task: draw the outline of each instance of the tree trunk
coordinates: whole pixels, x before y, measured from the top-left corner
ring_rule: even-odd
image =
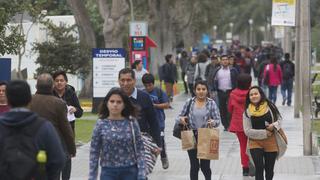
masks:
[[[111,11],[110,11],[106,1],[104,0],[98,0],[99,7],[99,11],[101,15],[104,20],[103,29],[104,38],[105,42],[105,47],[108,48],[118,48],[123,47],[122,38],[121,38],[124,31],[126,15],[129,13],[129,5],[128,5],[126,0],[113,0],[112,3]]]
[[[83,1],[79,0],[66,0],[69,5],[74,15],[76,23],[78,26],[79,33],[80,37],[80,43],[89,47],[90,48],[95,48],[96,46],[96,39],[92,24],[84,4]],[[93,92],[92,79],[92,70],[90,67],[90,70],[89,75],[85,78],[84,85],[80,93],[80,97],[92,97]]]

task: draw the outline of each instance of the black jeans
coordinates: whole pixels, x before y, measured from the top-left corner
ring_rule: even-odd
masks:
[[[230,123],[230,112],[229,114],[227,106],[229,98],[229,97],[231,90],[223,91],[219,90],[217,91],[218,95],[219,107],[221,119],[223,125],[226,131],[229,127]]]
[[[72,164],[71,163],[71,157],[69,156],[67,156],[66,162],[64,168],[62,170],[62,180],[68,180],[70,179],[71,171]],[[73,131],[73,132],[75,136],[75,121],[71,121],[70,124],[71,127]]]
[[[265,171],[265,180],[272,180],[274,175],[274,167],[277,155],[277,152],[264,152],[264,150],[262,149],[257,148],[255,149],[250,149],[250,153],[254,162],[256,170],[255,173],[255,180],[264,180],[264,169]]]
[[[162,150],[160,154],[161,158],[167,158],[166,146],[164,132],[164,128],[162,128],[160,133],[162,134],[160,134],[161,146]]]
[[[185,93],[188,93],[188,88],[187,83],[184,78],[185,76],[185,72],[181,72],[181,78],[183,82],[185,91]]]
[[[189,90],[193,98],[195,95],[193,88],[194,84],[188,84]]]
[[[199,160],[197,157],[197,150],[195,149],[191,149],[193,150],[188,150],[188,152],[190,163],[190,180],[198,180],[198,176],[199,168],[199,166],[201,170],[204,175],[205,179],[206,180],[211,180],[211,175],[212,173],[210,167],[210,160],[202,160],[204,159]]]

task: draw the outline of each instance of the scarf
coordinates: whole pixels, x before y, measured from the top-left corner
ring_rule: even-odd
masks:
[[[267,113],[268,111],[268,106],[266,101],[264,102],[257,107],[251,103],[250,103],[248,108],[249,110],[250,115],[252,116],[259,117]]]

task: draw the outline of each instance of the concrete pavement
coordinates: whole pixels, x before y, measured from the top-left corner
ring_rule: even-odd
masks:
[[[280,111],[283,117],[283,126],[288,138],[289,143],[287,152],[283,158],[276,162],[274,180],[320,180],[320,161],[319,156],[303,156],[302,127],[302,119],[295,119],[293,115],[293,107],[284,106],[277,104]],[[174,123],[174,119],[182,108],[183,105],[188,96],[183,94],[175,97],[171,107],[175,108],[166,111],[167,120],[166,123],[166,132],[167,149],[170,166],[167,170],[163,170],[159,158],[153,173],[148,179],[155,180],[184,180],[189,179],[189,162],[187,152],[181,150],[180,141],[172,136],[172,130]],[[220,160],[211,161],[211,165],[213,176],[212,180],[250,180],[255,179],[252,177],[243,177],[240,159],[239,144],[235,134],[223,131],[222,126],[220,126]],[[89,143],[78,148],[77,157],[73,159],[73,163],[71,180],[84,180],[88,178]],[[203,180],[202,173],[200,170],[198,179]],[[281,103],[281,97],[279,94],[278,99],[278,103]]]

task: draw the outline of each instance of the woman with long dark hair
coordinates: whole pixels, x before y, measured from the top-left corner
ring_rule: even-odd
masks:
[[[269,82],[266,82],[267,86],[268,84],[269,94],[269,98],[274,104],[276,103],[277,95],[277,90],[278,86],[282,83],[282,71],[277,59],[275,56],[272,56],[270,60],[270,63],[265,66],[264,71],[264,79]]]
[[[219,110],[214,100],[210,99],[209,96],[208,87],[206,81],[196,81],[194,87],[194,91],[196,96],[191,98],[187,100],[181,112],[176,120],[178,122],[181,124],[186,125],[188,124],[193,131],[197,141],[197,129],[207,127],[210,123],[211,127],[218,127],[220,123],[220,115]],[[197,156],[197,149],[188,150],[188,154],[190,162],[190,180],[198,180],[198,174],[200,168],[206,180],[211,180],[210,160],[198,159]],[[187,115],[186,112],[190,112]]]
[[[139,127],[138,123],[134,118],[137,114],[137,109],[131,102],[128,97],[120,88],[116,88],[109,91],[109,92],[104,99],[100,107],[98,120],[92,136],[90,151],[90,169],[89,180],[96,180],[98,173],[98,163],[100,158],[101,173],[100,178],[102,180],[146,180],[144,156],[143,153],[144,149]]]
[[[248,148],[256,169],[255,176],[255,180],[264,180],[264,170],[265,172],[265,180],[272,180],[274,175],[274,167],[276,159],[279,158],[279,154],[284,154],[280,152],[286,151],[280,146],[278,146],[275,135],[275,131],[280,130],[281,126],[281,120],[282,118],[279,111],[273,102],[267,99],[265,94],[261,88],[257,86],[254,86],[250,88],[248,93],[246,97],[245,110],[243,117],[243,126],[245,134],[247,135],[249,139]]]

